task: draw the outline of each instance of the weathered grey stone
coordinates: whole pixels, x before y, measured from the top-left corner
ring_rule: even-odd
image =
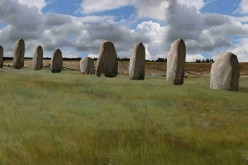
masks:
[[[113,43],[111,42],[104,42],[101,47],[100,50],[99,57],[97,63],[96,71],[96,75],[99,77],[103,74],[107,77],[113,77],[117,76],[118,72],[118,64],[116,51]]]
[[[217,57],[215,61],[212,65],[211,67],[210,80],[210,89],[224,90],[237,91],[239,90],[239,85],[240,71],[239,64],[237,56],[229,52],[227,53],[225,53]]]
[[[85,57],[81,59],[80,62],[80,69],[81,73],[86,74],[95,74],[95,72],[94,63],[92,59],[88,57]]]
[[[62,51],[61,53],[60,49],[56,49],[58,50],[55,50],[51,59],[51,72],[56,73],[58,73],[62,71],[63,66],[63,62]]]
[[[25,43],[23,39],[19,39],[21,40],[16,41],[15,45],[14,54],[14,68],[16,69],[20,69],[24,67],[24,61],[25,47]]]
[[[43,67],[43,50],[42,46],[39,45],[36,49],[33,56],[33,70],[41,70]]]
[[[133,54],[131,55],[129,67],[129,75],[130,79],[135,80],[144,80],[145,74],[145,57],[146,53],[145,52],[145,48],[143,44],[141,43],[134,45],[134,47]]]
[[[182,85],[184,82],[184,72],[185,68],[186,50],[186,46],[183,40],[181,39],[177,39],[171,46],[171,48],[167,56],[167,75],[166,80],[168,84],[178,85]]]
[[[0,68],[4,67],[3,66],[3,59],[4,51],[2,46],[0,44]]]

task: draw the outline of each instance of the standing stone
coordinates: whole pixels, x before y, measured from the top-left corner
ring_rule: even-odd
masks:
[[[177,39],[171,46],[171,48],[167,56],[167,76],[166,80],[168,84],[177,85],[182,85],[184,82],[184,72],[185,68],[186,50],[186,46],[183,40],[181,39]]]
[[[144,80],[145,72],[145,48],[143,44],[141,43],[137,44],[134,47],[133,53],[130,59],[129,70],[129,75],[130,79],[135,80]]]
[[[41,70],[43,67],[43,48],[39,45],[36,49],[33,56],[33,70]]]
[[[96,75],[99,77],[103,74],[107,77],[113,77],[117,76],[118,72],[118,67],[117,54],[113,43],[111,42],[104,42],[101,47],[100,50],[99,57],[97,63],[96,71]]]
[[[95,72],[94,63],[92,59],[88,57],[85,57],[81,59],[80,62],[80,69],[81,73],[86,74],[91,74],[89,75],[94,74],[95,74]]]
[[[58,73],[62,71],[63,66],[63,62],[62,51],[61,53],[60,49],[56,49],[58,50],[55,50],[51,59],[51,72],[56,73]]]
[[[237,56],[229,52],[227,53],[225,53],[217,57],[214,63],[212,64],[210,76],[210,89],[224,90],[237,91],[239,90],[239,85],[240,71],[239,64]]]
[[[19,39],[21,40],[16,41],[14,52],[14,68],[16,69],[20,69],[24,67],[24,61],[25,47],[25,43],[23,39]]]
[[[2,46],[0,44],[0,68],[4,67],[3,66],[3,59],[4,51]]]

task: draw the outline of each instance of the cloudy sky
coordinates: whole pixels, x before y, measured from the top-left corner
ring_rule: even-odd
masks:
[[[64,57],[81,57],[88,56],[95,57],[98,53],[101,43],[105,40],[109,40],[114,42],[119,57],[129,57],[134,44],[138,42],[143,42],[147,49],[147,59],[156,59],[159,57],[165,57],[173,41],[179,38],[184,38],[187,48],[187,61],[193,61],[196,59],[213,58],[217,55],[226,51],[230,51],[238,55],[239,61],[248,61],[248,0],[101,0],[97,1],[93,0],[0,0],[0,43],[4,48],[5,52],[5,56],[13,56],[13,46],[16,40],[23,38],[26,42],[26,52],[25,56],[31,57],[36,46],[41,45],[44,47],[44,52],[46,57],[50,57],[53,51],[57,48],[61,49]]]

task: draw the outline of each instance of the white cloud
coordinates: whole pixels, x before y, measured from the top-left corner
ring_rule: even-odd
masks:
[[[145,21],[139,24],[138,24],[135,30],[137,32],[141,35],[143,35],[147,36],[150,40],[150,41],[151,42],[147,43],[146,48],[148,53],[147,54],[147,58],[154,60],[162,56],[160,55],[163,54],[162,57],[165,57],[165,45],[164,41],[165,41],[164,37],[166,33],[169,30],[164,26],[162,26],[158,23],[157,23],[150,21]]]
[[[119,57],[129,57],[134,44],[140,42],[149,45],[147,48],[151,53],[151,58],[152,58],[159,54],[162,47],[161,45],[163,40],[164,27],[157,23],[151,21],[147,22],[143,22],[134,29],[131,29],[123,24],[114,22],[113,16],[98,16],[76,17],[57,14],[40,14],[36,8],[31,8],[26,5],[16,4],[16,0],[2,0],[0,3],[5,3],[0,5],[0,12],[1,16],[0,21],[6,24],[7,26],[1,29],[0,36],[0,42],[4,47],[6,52],[5,56],[12,56],[13,45],[18,38],[23,38],[26,42],[26,56],[32,56],[35,47],[40,44],[44,47],[44,53],[46,57],[51,55],[54,49],[60,48],[64,54],[64,56],[70,56],[77,57],[83,54],[98,54],[99,48],[103,40],[111,40],[115,45]]]
[[[19,3],[25,5],[27,5],[29,7],[37,7],[39,11],[43,9],[46,5],[46,1],[44,0],[18,0]]]
[[[87,14],[89,13],[93,13],[100,12],[112,9],[114,9],[124,6],[128,5],[131,1],[132,0],[117,0],[119,1],[113,0],[102,0],[95,2],[97,1],[89,0],[83,0],[82,5],[81,3],[82,12]]]
[[[182,5],[184,5],[188,7],[195,7],[198,11],[202,8],[203,8],[205,4],[204,0],[178,0],[178,3]]]
[[[93,59],[96,58],[98,58],[99,55],[97,54],[90,54],[86,56],[89,57]]]
[[[165,6],[166,8],[169,4],[168,0],[134,0],[132,3],[136,10],[136,17],[138,18],[147,17],[159,19],[164,19],[165,13]]]
[[[117,0],[119,1],[111,0],[102,0],[97,2],[90,0],[84,0],[81,5],[81,9],[82,13],[87,14],[89,14],[101,12],[126,6],[130,5],[136,8],[136,11],[137,17],[146,17],[157,18],[162,19],[164,15],[164,6],[168,3],[167,0]]]
[[[114,19],[116,18],[113,16],[104,16],[106,15],[102,16],[98,16],[92,15],[94,16],[90,16],[78,17],[78,21],[79,20],[86,23],[91,23],[102,22],[104,20],[105,22],[112,23],[116,23]]]
[[[237,12],[241,14],[248,14],[248,0],[241,0],[240,5],[239,3],[239,7],[237,11]]]
[[[113,0],[102,0],[97,2],[90,0],[84,0],[81,5],[81,9],[82,13],[89,14],[106,11],[109,10],[118,8],[130,5],[131,6],[133,6],[136,10],[136,17],[138,18],[147,17],[159,19],[164,19],[165,14],[165,10],[168,6],[171,1],[178,1],[179,4],[184,5],[188,7],[194,7],[199,11],[205,4],[203,0],[152,0],[117,0],[119,1]]]
[[[187,46],[187,50],[189,54],[194,54],[211,53],[217,50],[229,49],[232,45],[232,37],[241,37],[248,36],[248,25],[237,20],[232,17],[219,14],[202,14],[197,11],[195,7],[188,7],[184,5],[179,4],[173,1],[166,10],[166,15],[165,20],[168,25],[168,30],[166,38],[166,43],[171,43],[175,40],[181,38],[185,40]],[[169,45],[167,45],[167,49],[169,49]]]
[[[186,57],[186,62],[195,62],[197,60],[202,60],[205,59],[203,60],[207,59],[201,54],[194,54],[190,55],[192,54],[187,54]]]
[[[231,52],[235,54],[236,55],[237,55],[239,61],[242,62],[247,62],[248,60],[248,38],[241,38],[243,39],[239,39],[236,44],[233,45],[233,47],[228,49],[227,52]]]
[[[132,3],[136,10],[137,17],[147,16],[159,18],[163,18],[163,11],[165,11],[165,19],[166,25],[164,26],[153,21],[144,21],[132,29],[127,26],[122,21],[116,22],[114,16],[103,16],[89,15],[80,17],[76,17],[53,13],[54,14],[44,14],[39,12],[37,8],[17,3],[17,0],[0,0],[0,21],[7,26],[0,28],[0,45],[4,46],[6,56],[12,56],[13,44],[17,39],[22,38],[26,41],[26,56],[32,56],[34,48],[39,44],[44,45],[44,52],[46,56],[50,56],[53,50],[59,48],[63,51],[65,56],[70,56],[77,57],[81,55],[98,54],[99,48],[103,40],[109,40],[114,43],[119,57],[130,57],[134,43],[141,42],[146,46],[147,54],[147,58],[155,60],[159,57],[165,57],[173,41],[179,38],[183,38],[187,46],[187,61],[193,61],[197,58],[203,59],[203,54],[226,50],[237,52],[237,54],[242,61],[248,61],[247,54],[247,40],[240,40],[237,45],[233,46],[233,38],[248,37],[248,19],[244,17],[232,17],[219,14],[201,14],[200,10],[204,3],[200,0],[194,1],[200,3],[188,3],[191,1],[186,1],[177,3],[171,0],[137,0],[116,2],[115,6],[117,8],[128,3]],[[95,9],[95,11],[103,9]]]

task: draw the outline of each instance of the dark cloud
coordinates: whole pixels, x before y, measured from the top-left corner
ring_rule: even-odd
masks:
[[[63,25],[68,23],[72,23],[72,21],[71,17],[63,15],[57,14],[48,14],[45,16],[45,20],[44,24],[49,27],[58,26]]]
[[[0,8],[0,12],[1,18],[0,16],[0,21],[3,22],[8,25],[11,25],[16,28],[19,29],[26,31],[33,31],[37,30],[42,23],[42,15],[39,13],[37,8],[35,7],[28,7],[25,5],[20,4],[15,0],[1,0]]]

